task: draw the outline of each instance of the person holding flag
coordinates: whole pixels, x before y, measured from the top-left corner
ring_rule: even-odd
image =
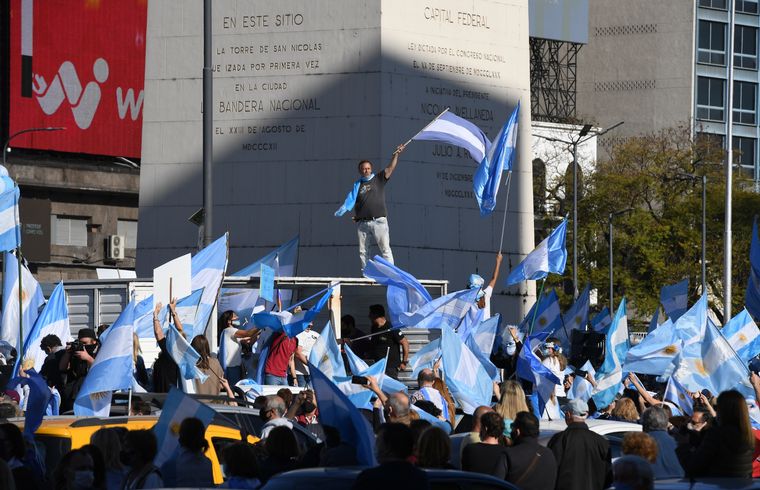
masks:
[[[483,311],[481,321],[488,320],[491,316],[491,310],[490,303],[494,288],[498,279],[501,264],[503,257],[501,252],[498,252],[496,256],[496,260],[491,279],[487,286],[484,287],[485,283],[484,278],[477,274],[471,274],[468,281],[468,288],[478,288],[480,291],[477,297],[477,307]]]
[[[396,167],[399,156],[405,149],[404,144],[398,146],[392,155],[391,161],[385,169],[377,174],[373,173],[373,164],[368,160],[361,160],[358,165],[358,170],[361,177],[354,183],[342,206],[335,212],[335,216],[342,216],[353,209],[356,215],[352,218],[357,224],[360,257],[362,271],[365,268],[369,253],[369,239],[374,240],[380,250],[382,257],[393,264],[393,257],[390,245],[389,231],[385,198],[385,187]]]

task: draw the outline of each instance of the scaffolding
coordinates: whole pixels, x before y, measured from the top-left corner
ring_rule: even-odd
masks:
[[[569,42],[544,39],[531,37],[529,40],[530,46],[531,113],[533,120],[560,123],[574,123],[576,115],[576,84],[577,56],[582,44]]]

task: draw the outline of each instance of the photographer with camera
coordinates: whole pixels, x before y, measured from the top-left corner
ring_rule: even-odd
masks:
[[[69,410],[73,409],[73,403],[91,366],[94,362],[99,347],[99,343],[94,330],[89,328],[82,328],[77,335],[77,339],[70,343],[67,343],[66,349],[60,360],[58,367],[64,382],[63,390],[61,393],[61,403],[60,412],[64,413]]]

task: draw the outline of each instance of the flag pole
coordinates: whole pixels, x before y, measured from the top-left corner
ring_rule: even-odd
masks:
[[[132,401],[132,388],[130,387],[128,391],[128,408],[127,417],[130,417],[131,415]]]
[[[535,307],[528,334],[528,336],[532,335],[534,325],[538,310],[538,306],[543,292],[546,280],[546,276],[542,280],[540,289],[539,294],[536,300]]]
[[[503,242],[506,222],[506,218],[508,210],[508,204],[509,194],[511,186],[511,179],[512,171],[511,168],[508,172],[507,177],[506,188],[507,186],[506,193],[505,206],[502,225],[500,243],[499,248],[499,252],[503,254]]]
[[[445,113],[449,111],[450,107],[446,107],[445,109],[426,125],[420,130],[412,137],[403,144],[403,146],[407,146],[412,140],[426,129],[437,120]]]

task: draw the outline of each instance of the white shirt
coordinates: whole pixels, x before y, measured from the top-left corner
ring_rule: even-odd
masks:
[[[483,314],[482,319],[483,321],[488,320],[491,316],[491,298],[493,291],[493,287],[489,286],[483,289],[485,301],[485,305],[483,309]]]
[[[566,395],[563,385],[564,375],[562,370],[561,370],[559,361],[556,357],[552,356],[547,358],[542,361],[542,364],[551,370],[554,375],[560,380],[560,384],[555,386],[555,396],[560,397],[565,397]]]
[[[221,340],[223,345],[224,365],[226,367],[235,367],[240,366],[242,362],[241,351],[241,346],[238,338],[234,336],[238,329],[232,327],[228,327],[223,330]]]
[[[308,329],[300,333],[296,337],[301,351],[307,359],[314,345],[321,335],[312,329]],[[296,373],[300,375],[309,375],[308,367],[303,364],[298,358],[295,358],[295,365]]]

